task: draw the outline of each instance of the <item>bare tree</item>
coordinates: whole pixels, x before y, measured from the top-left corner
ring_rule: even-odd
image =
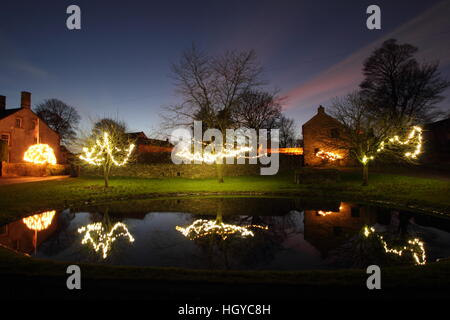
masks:
[[[406,123],[426,123],[442,115],[436,105],[443,100],[442,92],[449,86],[449,82],[441,78],[438,68],[438,63],[420,63],[413,57],[419,49],[409,44],[398,44],[394,38],[384,42],[380,48],[376,49],[364,63],[363,73],[366,79],[360,84],[363,95],[371,107],[370,112],[387,112],[400,128]]]
[[[49,99],[35,106],[35,111],[38,116],[46,122],[48,126],[59,134],[63,143],[67,144],[71,142],[75,139],[76,135],[76,130],[81,119],[78,113],[74,107],[68,105],[62,101],[57,99]]]
[[[262,84],[261,79],[262,68],[258,62],[254,51],[228,51],[218,56],[210,56],[193,46],[188,50],[184,51],[179,62],[171,67],[176,86],[176,91],[182,99],[181,103],[167,108],[168,114],[164,116],[166,128],[174,127],[182,125],[191,126],[194,120],[201,120],[205,128],[215,128],[220,130],[225,137],[225,130],[229,128],[235,128],[237,124],[234,120],[234,115],[239,99],[243,93],[252,90]],[[217,163],[218,182],[223,182],[223,164]]]
[[[297,134],[296,133],[297,129],[295,125],[294,119],[288,118],[282,114],[276,123],[274,127],[279,129],[279,143],[280,147],[284,148],[289,147],[294,147],[296,143],[297,138]]]
[[[341,99],[337,98],[333,101],[331,114],[343,125],[343,134],[337,139],[330,140],[328,143],[335,149],[348,150],[348,154],[359,162],[363,168],[363,186],[368,185],[368,173],[369,161],[377,157],[387,157],[411,161],[414,159],[404,157],[405,152],[410,146],[408,145],[386,144],[392,137],[405,135],[406,131],[398,128],[397,123],[391,117],[390,113],[373,113],[370,106],[365,98],[358,92],[354,92]]]
[[[275,94],[271,94],[267,92],[256,90],[250,90],[242,93],[240,96],[234,113],[236,122],[242,127],[255,129],[258,133],[258,129],[270,129],[275,127],[277,121],[281,116],[281,100]]]

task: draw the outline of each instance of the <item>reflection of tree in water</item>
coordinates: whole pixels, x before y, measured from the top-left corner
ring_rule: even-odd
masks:
[[[107,209],[106,209],[100,221],[91,223],[82,227],[78,228],[78,231],[82,236],[80,251],[83,255],[87,250],[83,248],[89,248],[88,260],[97,262],[104,261],[109,257],[108,262],[110,263],[114,263],[114,257],[120,257],[121,262],[124,258],[127,250],[120,250],[125,248],[115,241],[121,238],[127,239],[130,243],[135,241],[133,237],[124,223],[112,221],[110,217]],[[114,247],[114,252],[121,251],[120,254],[117,254],[110,256],[111,251]]]
[[[414,228],[413,217],[411,213],[395,212],[391,224],[387,226],[365,227],[356,235],[343,245],[330,252],[329,263],[340,267],[347,268],[351,267],[358,268],[364,268],[370,265],[375,264],[381,266],[408,265],[416,264],[417,265],[426,263],[426,254],[423,242],[417,237]]]
[[[257,268],[260,266],[268,265],[282,248],[283,240],[292,234],[301,232],[299,229],[298,212],[293,211],[286,215],[280,216],[228,216],[226,226],[234,226],[237,230],[223,233],[217,226],[223,224],[223,201],[218,201],[216,220],[198,220],[191,224],[191,229],[178,227],[177,229],[189,237],[188,232],[203,221],[209,231],[202,234],[203,228],[198,228],[194,234],[194,236],[190,235],[190,239],[195,242],[201,253],[197,258],[204,261],[211,268],[239,269],[244,268]],[[249,234],[238,228],[244,228],[247,227],[251,234]],[[262,226],[266,226],[267,231],[263,230]]]

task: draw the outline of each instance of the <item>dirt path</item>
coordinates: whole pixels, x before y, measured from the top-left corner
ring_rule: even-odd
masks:
[[[42,181],[58,180],[67,178],[70,176],[50,176],[46,177],[0,177],[0,186],[14,184],[22,183],[26,183]]]

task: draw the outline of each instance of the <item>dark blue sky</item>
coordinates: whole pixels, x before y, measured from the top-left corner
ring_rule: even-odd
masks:
[[[289,97],[285,107],[287,115],[295,119],[299,127],[314,114],[319,102],[327,106],[331,97],[343,94],[356,87],[360,79],[361,61],[386,38],[395,37],[401,42],[410,42],[422,49],[419,59],[440,60],[443,74],[450,79],[450,1],[364,1],[336,0],[294,1],[197,1],[38,1],[2,0],[0,8],[0,94],[7,95],[7,107],[16,107],[19,103],[20,90],[32,91],[34,104],[46,98],[58,98],[76,107],[82,116],[85,128],[90,119],[106,116],[118,117],[126,120],[131,130],[155,131],[159,128],[161,107],[177,102],[170,74],[170,63],[176,62],[182,50],[195,43],[210,53],[219,53],[226,49],[255,49],[265,68],[265,77],[273,87]],[[365,27],[366,9],[369,4],[378,4],[382,10],[382,31],[370,31]],[[82,31],[69,31],[66,27],[66,7],[71,4],[78,4],[82,11]],[[450,102],[446,101],[442,106],[448,108]]]

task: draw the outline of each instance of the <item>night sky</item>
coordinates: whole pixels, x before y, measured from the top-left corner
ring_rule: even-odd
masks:
[[[7,107],[19,106],[20,91],[31,91],[34,105],[46,98],[58,98],[77,108],[83,118],[83,128],[87,127],[90,121],[104,116],[117,117],[126,121],[130,130],[150,133],[159,130],[161,107],[177,101],[170,73],[170,64],[178,60],[180,53],[194,42],[210,54],[220,53],[227,49],[254,49],[265,68],[264,78],[270,83],[269,88],[276,89],[288,97],[284,108],[287,115],[295,119],[298,127],[314,114],[319,104],[328,106],[331,98],[342,95],[356,88],[361,79],[361,62],[384,40],[392,37],[418,46],[421,52],[418,59],[440,60],[442,74],[450,79],[450,0],[440,1],[346,1],[324,0],[306,1],[234,1],[230,0],[186,1],[34,1],[2,0],[0,6],[0,94],[7,96]],[[66,7],[71,4],[80,5],[82,13],[82,31],[69,31],[66,27]],[[371,31],[366,28],[366,7],[371,4],[378,4],[382,11],[382,30]],[[448,109],[450,104],[446,99],[441,107]]]

